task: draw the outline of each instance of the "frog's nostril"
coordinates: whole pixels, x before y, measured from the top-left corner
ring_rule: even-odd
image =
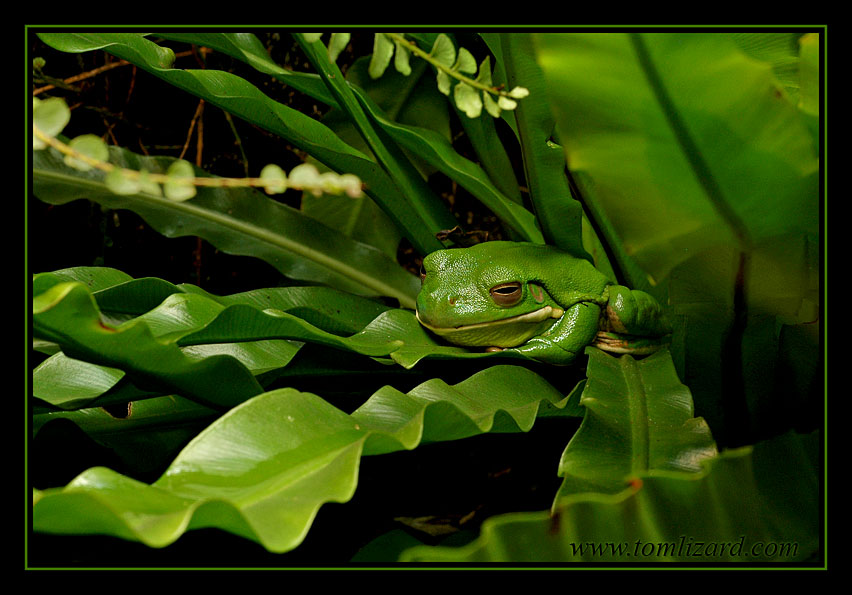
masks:
[[[451,305],[455,305],[456,301],[456,297],[449,297],[448,299],[448,303]]]

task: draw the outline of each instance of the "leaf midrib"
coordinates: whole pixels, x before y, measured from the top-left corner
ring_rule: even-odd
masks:
[[[619,360],[626,386],[629,409],[629,419],[631,431],[631,474],[647,471],[650,467],[650,428],[648,414],[647,398],[638,364],[630,355],[624,355]]]

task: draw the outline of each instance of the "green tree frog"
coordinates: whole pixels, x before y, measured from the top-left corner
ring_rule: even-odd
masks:
[[[590,263],[551,246],[520,242],[490,241],[469,247],[440,250],[425,256],[421,270],[422,286],[416,301],[416,317],[425,328],[453,344],[472,347],[485,347],[487,351],[514,350],[542,362],[560,365],[570,364],[589,344],[614,353],[651,353],[667,342],[671,328],[659,303],[650,294],[614,284]]]

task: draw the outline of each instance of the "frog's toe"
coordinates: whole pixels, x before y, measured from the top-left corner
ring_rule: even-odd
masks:
[[[653,353],[659,350],[670,342],[670,336],[658,337],[641,337],[601,331],[598,332],[592,345],[604,351],[615,353],[627,353],[637,355],[645,355]]]
[[[505,348],[494,346],[490,346],[492,347],[487,347],[484,352],[497,352],[504,351]]]

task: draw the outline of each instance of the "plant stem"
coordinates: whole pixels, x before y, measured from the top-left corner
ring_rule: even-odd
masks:
[[[489,86],[461,74],[457,71],[439,62],[432,57],[430,53],[426,52],[418,47],[415,42],[408,40],[402,34],[388,33],[381,33],[396,42],[405,46],[408,50],[450,76],[464,83],[493,95],[502,96],[509,96],[507,92],[496,87]]]

